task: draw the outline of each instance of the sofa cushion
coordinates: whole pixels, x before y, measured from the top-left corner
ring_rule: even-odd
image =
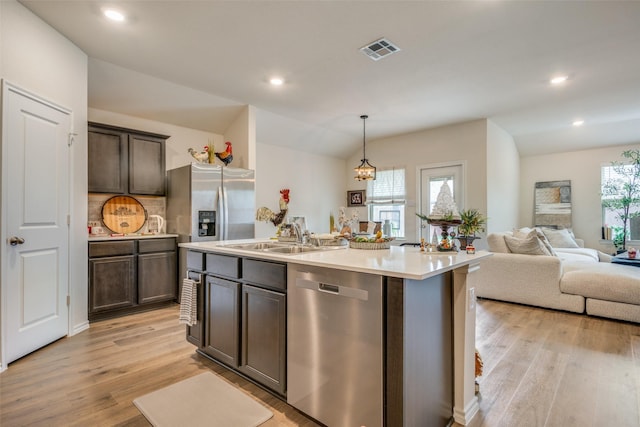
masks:
[[[543,227],[542,230],[552,246],[555,248],[578,248],[580,247],[568,229],[554,229]]]
[[[581,260],[586,261],[596,262],[600,261],[600,255],[598,250],[587,248],[555,248],[556,255],[563,261],[577,261]]]
[[[555,256],[557,255],[549,241],[540,228],[533,228],[525,227],[520,229],[514,229],[512,234],[516,237],[523,238],[534,230],[536,231],[536,234],[551,256]]]
[[[570,271],[565,271],[560,281],[560,290],[564,293],[579,295],[589,298],[632,304],[640,304],[640,272],[637,267],[600,262],[596,263],[584,263],[582,268]]]
[[[512,253],[532,255],[551,255],[537,236],[536,230],[533,230],[523,238],[519,238],[514,236],[505,235],[504,239],[507,246]]]
[[[503,232],[492,233],[488,234],[487,239],[488,248],[490,252],[499,253],[511,253],[505,242],[504,237],[507,235],[511,235],[511,233]]]

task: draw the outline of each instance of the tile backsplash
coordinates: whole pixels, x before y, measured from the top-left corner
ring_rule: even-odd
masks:
[[[102,221],[102,208],[105,202],[112,197],[120,195],[97,193],[88,193],[88,221],[93,222],[98,221],[104,228],[104,224]],[[146,210],[147,216],[152,215],[159,215],[166,219],[166,197],[134,195],[136,196],[131,196],[140,202]]]

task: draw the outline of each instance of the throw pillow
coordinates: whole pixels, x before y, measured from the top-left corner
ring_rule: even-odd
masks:
[[[528,234],[529,234],[533,231],[535,231],[538,238],[544,246],[548,253],[547,255],[556,256],[557,255],[549,241],[543,232],[540,228],[533,228],[525,227],[520,229],[513,229],[513,236],[515,237],[522,238],[526,238]]]
[[[542,228],[542,231],[549,241],[552,247],[559,248],[578,248],[580,247],[576,242],[567,229],[560,229]]]
[[[543,244],[537,236],[537,234],[534,229],[531,233],[527,234],[525,238],[520,238],[508,235],[504,237],[505,242],[512,253],[532,255],[550,255],[549,251],[547,251]]]

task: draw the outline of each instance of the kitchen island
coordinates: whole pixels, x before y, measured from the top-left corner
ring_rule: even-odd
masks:
[[[387,250],[330,249],[291,254],[256,249],[258,240],[185,243],[179,245],[187,251],[189,269],[201,273],[200,338],[195,340],[199,352],[218,361],[261,384],[303,412],[327,425],[406,426],[417,425],[446,426],[452,419],[466,426],[478,410],[474,381],[475,323],[475,304],[467,279],[490,254],[482,251],[470,256],[464,253],[441,254],[420,253],[419,248],[393,246]]]

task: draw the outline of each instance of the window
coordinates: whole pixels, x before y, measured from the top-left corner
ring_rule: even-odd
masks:
[[[601,190],[603,206],[603,237],[608,240],[622,239],[623,225],[621,215],[624,215],[624,210],[622,206],[618,206],[607,208],[604,205],[609,201],[622,198],[634,197],[634,194],[629,192],[629,185],[635,183],[629,180],[634,171],[634,165],[618,165],[616,166],[609,165],[601,167]],[[635,226],[636,220],[627,221],[627,239],[638,240],[640,236],[636,227],[632,227],[632,221]],[[633,218],[634,214],[640,215],[640,208],[632,203],[628,213],[630,218]]]
[[[372,221],[379,221],[384,224],[385,220],[389,220],[391,225],[392,232],[392,236],[397,237],[404,237],[405,231],[405,199],[406,195],[405,186],[405,169],[395,169],[377,171],[376,180],[367,182],[367,203],[369,207],[369,216]]]

